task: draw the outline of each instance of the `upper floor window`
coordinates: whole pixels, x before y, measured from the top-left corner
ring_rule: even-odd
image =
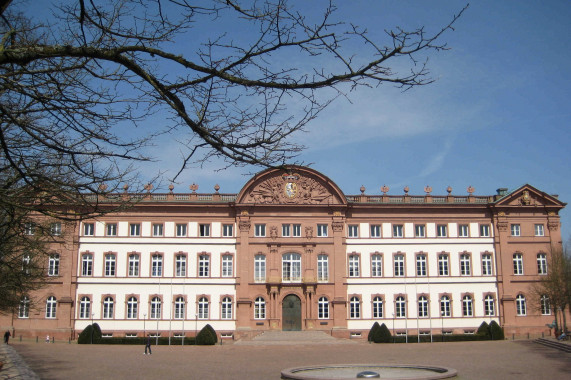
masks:
[[[179,237],[186,237],[187,235],[187,224],[176,224],[176,236]]]
[[[255,256],[254,265],[255,266],[254,271],[254,281],[257,282],[265,282],[266,276],[266,260],[264,255],[259,254]]]
[[[349,277],[359,277],[359,256],[357,255],[350,255],[349,258]]]
[[[381,236],[381,225],[371,225],[370,228],[370,236],[373,238],[380,238]]]
[[[31,255],[28,253],[27,253],[22,256],[22,272],[26,274],[30,274],[31,272]]]
[[[50,226],[50,231],[51,235],[56,236],[57,236],[61,235],[62,231],[62,227],[61,222],[52,222]]]
[[[486,276],[492,275],[492,255],[490,254],[483,254],[482,257],[482,275],[488,275]]]
[[[201,297],[198,302],[198,318],[201,319],[208,319],[209,313],[209,302],[207,298],[205,297]]]
[[[174,318],[177,319],[184,319],[185,313],[185,302],[184,297],[180,296],[175,299],[175,309]]]
[[[136,277],[139,276],[139,255],[137,254],[129,254],[128,261],[129,268],[128,269],[128,276],[132,277]]]
[[[103,305],[103,318],[106,319],[111,319],[113,318],[114,306],[114,302],[112,297],[108,296],[104,298]]]
[[[326,224],[318,224],[317,227],[317,236],[320,237],[327,237],[328,235],[328,225]]]
[[[234,225],[232,224],[223,224],[223,237],[232,237],[234,236],[233,229]]]
[[[415,236],[418,237],[425,237],[426,235],[425,229],[426,229],[424,224],[418,224],[416,225],[415,226]]]
[[[210,235],[210,224],[199,224],[199,236],[202,237],[209,237]]]
[[[127,319],[136,319],[138,315],[138,301],[136,297],[132,296],[127,300]]]
[[[255,224],[255,236],[258,237],[265,237],[266,235],[266,225],[264,224]]]
[[[105,256],[105,276],[115,276],[116,264],[116,258],[115,254],[108,254],[106,255]]]
[[[151,268],[151,276],[154,277],[161,277],[162,275],[163,258],[162,255],[158,254],[154,254],[152,255]]]
[[[329,317],[329,302],[327,298],[323,296],[319,298],[318,303],[318,319],[328,319]]]
[[[221,308],[221,319],[232,319],[232,301],[230,297],[225,297],[222,299]]]
[[[293,237],[301,237],[301,224],[293,224],[292,227],[292,232]]]
[[[440,308],[441,316],[444,317],[450,317],[451,315],[451,306],[450,297],[446,295],[445,295],[440,298]]]
[[[51,319],[56,318],[57,310],[57,301],[55,297],[51,296],[47,298],[46,303],[46,309],[45,318],[47,318]]]
[[[394,256],[394,276],[397,277],[401,277],[405,276],[404,265],[404,255],[399,254]]]
[[[186,275],[187,259],[186,255],[182,254],[177,254],[175,258],[175,276],[178,277],[185,277]]]
[[[85,223],[83,224],[84,230],[84,236],[94,236],[94,223]]]
[[[81,272],[82,276],[92,276],[93,266],[93,255],[91,254],[83,254],[82,257],[82,270]]]
[[[418,316],[422,318],[427,317],[428,317],[428,300],[426,296],[420,296],[418,299]]]
[[[535,236],[544,236],[544,225],[542,224],[535,224],[534,226],[534,230]]]
[[[383,318],[383,301],[381,297],[376,295],[373,299],[373,318]]]
[[[398,318],[405,318],[406,316],[406,302],[404,297],[402,296],[398,296],[395,301],[395,312],[396,310],[395,317]]]
[[[233,256],[231,255],[223,255],[222,258],[222,277],[232,277],[233,275]]]
[[[106,235],[109,236],[117,236],[117,224],[115,223],[107,223],[106,226]]]
[[[463,316],[468,317],[472,317],[473,315],[473,301],[471,296],[467,295],[465,295],[462,300],[462,304]]]
[[[255,298],[254,309],[254,319],[265,319],[266,317],[266,304],[264,298],[260,297]]]
[[[24,231],[25,235],[30,235],[30,236],[35,234],[35,227],[33,223],[28,223],[30,222],[26,223],[25,223],[24,227]]]
[[[485,316],[494,316],[495,314],[495,306],[493,297],[490,295],[486,295],[484,299],[484,312]]]
[[[151,302],[150,319],[160,319],[161,317],[161,308],[162,304],[161,299],[157,296],[156,296],[151,299]]]
[[[545,253],[540,253],[538,254],[537,255],[537,266],[538,274],[541,275],[546,275],[547,273],[547,258]]]
[[[201,277],[209,277],[210,273],[209,272],[210,257],[207,255],[200,255],[199,257],[199,261],[198,276]]]
[[[466,224],[462,224],[458,226],[458,236],[461,237],[469,237],[469,225]]]
[[[521,253],[517,253],[513,255],[513,267],[514,275],[523,275],[523,256]]]
[[[403,225],[399,224],[393,224],[393,237],[397,238],[401,238],[404,236],[403,233]]]
[[[80,299],[79,316],[80,319],[87,319],[91,317],[90,313],[90,309],[91,303],[90,298],[86,296],[85,296]]]
[[[291,225],[289,224],[282,224],[282,237],[290,237],[291,235]]]
[[[427,259],[426,255],[422,254],[418,254],[416,258],[416,275],[419,276],[427,276]]]
[[[489,224],[481,224],[480,227],[480,237],[490,237],[490,228]]]
[[[317,279],[319,281],[328,281],[328,256],[324,254],[320,254],[319,256],[318,254]]]
[[[447,225],[437,225],[437,237],[446,237],[447,235]]]
[[[468,254],[461,254],[460,257],[460,274],[463,276],[470,276],[471,274],[471,264],[470,255]]]
[[[519,294],[516,298],[516,314],[519,316],[525,316],[527,313],[526,299],[523,295]]]
[[[58,254],[51,254],[49,255],[48,268],[48,276],[58,276],[59,274],[60,255]]]
[[[448,276],[449,274],[449,256],[446,254],[440,254],[438,257],[439,275],[442,276]]]
[[[511,224],[510,228],[511,234],[511,236],[521,236],[520,225],[521,224]]]
[[[358,297],[354,296],[350,298],[350,318],[352,319],[356,319],[360,318],[360,300]]]
[[[348,237],[353,238],[359,237],[358,225],[348,225]]]
[[[140,236],[140,229],[141,225],[138,223],[131,223],[129,227],[130,236]]]
[[[30,301],[28,297],[24,296],[21,300],[19,306],[18,317],[21,318],[29,318],[29,313]]]
[[[294,253],[287,253],[282,256],[282,281],[301,281],[301,255]]]
[[[540,298],[540,304],[541,314],[544,315],[550,315],[551,313],[551,308],[549,299],[546,295],[542,295]]]
[[[153,236],[156,237],[162,237],[163,235],[163,224],[153,224],[152,227]]]
[[[371,257],[371,276],[374,277],[381,277],[382,275],[382,256],[379,254],[373,254]]]

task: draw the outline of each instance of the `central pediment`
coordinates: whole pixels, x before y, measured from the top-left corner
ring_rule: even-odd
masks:
[[[282,169],[269,169],[259,173],[250,180],[244,187],[239,194],[236,203],[273,204],[309,205],[332,204],[345,204],[346,200],[344,195],[338,187],[330,180],[327,177],[316,171],[305,167],[297,166],[289,166]]]

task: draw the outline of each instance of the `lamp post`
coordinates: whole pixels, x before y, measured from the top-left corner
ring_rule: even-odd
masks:
[[[444,336],[443,325],[445,313],[444,311],[441,311],[441,328],[442,338],[442,342],[444,342]]]
[[[148,314],[144,313],[144,338],[146,335],[146,315]]]
[[[197,329],[197,322],[198,314],[195,314],[195,345],[196,345]]]
[[[94,313],[92,313],[91,316],[92,317],[91,320],[92,321],[91,328],[91,344],[93,344],[94,325]]]
[[[395,330],[395,313],[392,313],[393,319],[393,343],[397,342],[396,341]]]

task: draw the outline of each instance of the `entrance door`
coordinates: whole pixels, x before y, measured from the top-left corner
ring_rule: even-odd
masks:
[[[301,331],[301,302],[300,298],[295,295],[288,295],[283,299],[282,310],[282,327],[283,331]]]

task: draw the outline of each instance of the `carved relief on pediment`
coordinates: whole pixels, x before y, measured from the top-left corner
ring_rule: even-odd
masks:
[[[314,178],[303,176],[297,173],[288,173],[282,175],[269,178],[256,185],[247,195],[245,199],[246,203],[269,204],[315,204],[332,203],[333,194],[321,183]]]

